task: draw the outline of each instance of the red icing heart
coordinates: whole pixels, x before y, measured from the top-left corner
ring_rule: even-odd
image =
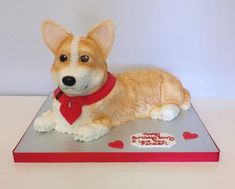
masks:
[[[188,132],[184,132],[183,135],[184,139],[187,140],[195,139],[199,137],[199,135],[195,133]]]
[[[123,149],[124,148],[124,144],[121,140],[117,140],[109,143],[108,144],[109,147]]]

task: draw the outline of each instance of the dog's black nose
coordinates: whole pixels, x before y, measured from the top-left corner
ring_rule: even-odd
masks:
[[[62,78],[62,81],[64,85],[68,86],[72,86],[76,83],[76,79],[74,77],[70,76],[66,76]]]

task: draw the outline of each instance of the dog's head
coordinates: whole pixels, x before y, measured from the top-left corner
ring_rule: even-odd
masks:
[[[105,81],[107,77],[107,72],[106,59],[111,51],[114,40],[114,25],[112,21],[108,20],[103,22],[92,29],[88,33],[86,37],[79,37],[75,36],[60,25],[52,21],[45,21],[42,26],[42,31],[43,37],[47,45],[52,52],[55,56],[54,63],[51,69],[52,78],[64,93],[70,96],[82,96],[90,94],[94,92],[100,88]]]

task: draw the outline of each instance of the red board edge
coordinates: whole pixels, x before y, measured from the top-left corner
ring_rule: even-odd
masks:
[[[53,152],[43,153],[17,152],[13,151],[14,162],[39,162],[37,163],[60,162],[62,163],[67,162],[219,162],[219,156],[220,152],[163,152],[156,152],[158,153],[150,152],[93,152],[78,152],[80,153],[72,152]]]

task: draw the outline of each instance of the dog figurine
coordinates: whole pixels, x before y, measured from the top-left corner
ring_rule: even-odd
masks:
[[[81,37],[75,36],[60,25],[52,21],[45,21],[42,25],[42,32],[45,42],[55,57],[51,70],[52,77],[58,88],[54,91],[52,109],[44,113],[34,121],[34,127],[37,132],[48,132],[54,129],[59,132],[72,134],[75,140],[88,142],[98,138],[110,132],[111,128],[125,123],[132,120],[146,118],[157,119],[165,121],[170,121],[177,117],[181,109],[186,110],[190,108],[190,94],[176,77],[171,74],[159,69],[144,69],[115,74],[108,72],[107,67],[106,60],[111,51],[114,40],[114,24],[110,19],[99,24],[89,31],[86,37]]]

